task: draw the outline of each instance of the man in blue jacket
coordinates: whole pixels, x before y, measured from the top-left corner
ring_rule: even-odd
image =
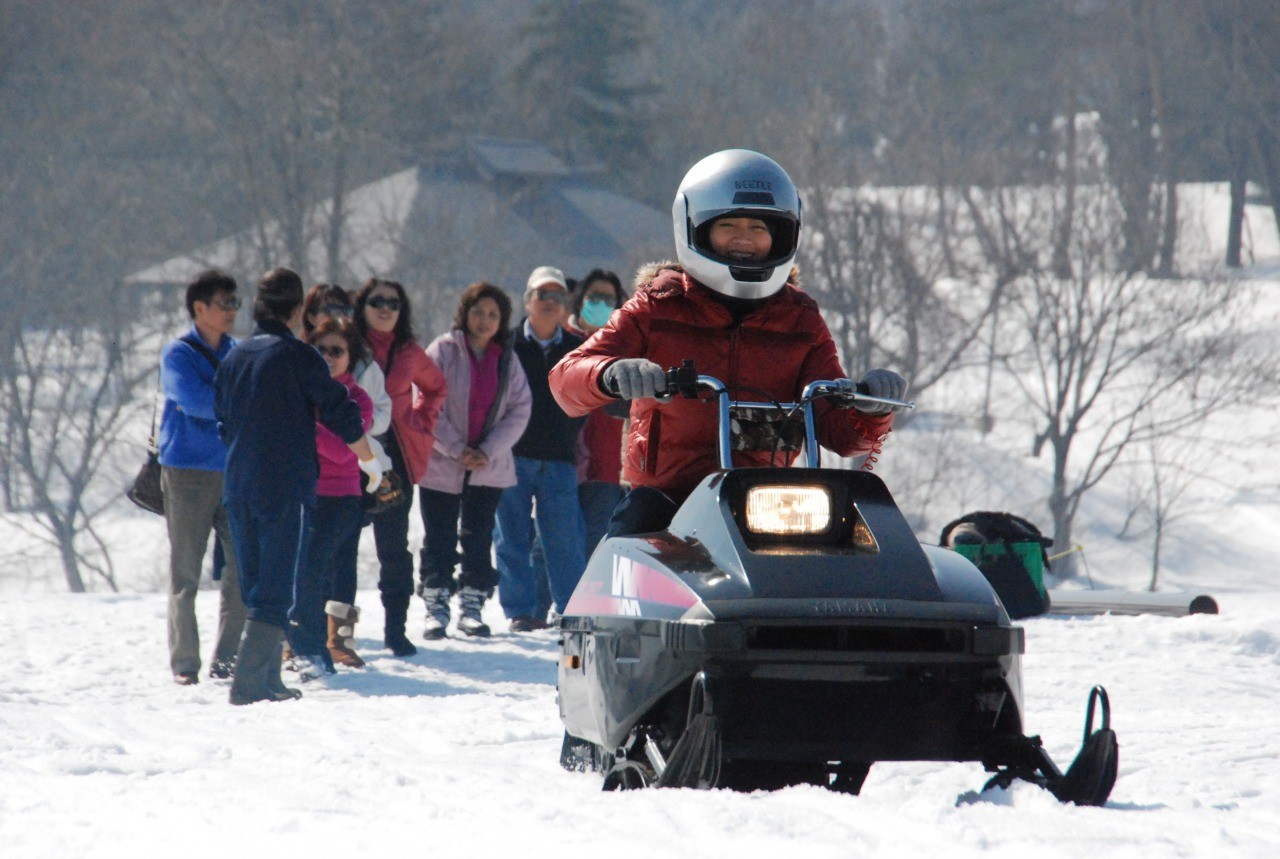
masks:
[[[158,441],[170,552],[170,591],[168,607],[168,637],[170,664],[175,682],[185,686],[197,683],[201,663],[195,601],[210,532],[215,531],[228,563],[221,575],[221,602],[217,637],[210,669],[212,678],[230,677],[245,618],[237,571],[232,556],[231,534],[222,498],[227,449],[219,436],[214,413],[214,377],[218,365],[236,343],[231,336],[240,303],[235,279],[220,271],[207,270],[196,276],[186,289],[185,305],[194,324],[188,332],[168,344],[162,352],[161,371],[164,405]]]
[[[280,678],[282,640],[294,600],[298,565],[306,546],[318,474],[315,434],[317,421],[338,435],[355,452],[373,487],[380,483],[382,475],[364,433],[360,411],[343,384],[333,379],[321,354],[295,336],[302,326],[304,292],[300,277],[288,268],[274,268],[261,277],[253,308],[256,329],[250,337],[238,343],[219,368],[216,378],[215,410],[223,439],[229,447],[224,492],[248,615],[230,694],[231,704],[286,700],[302,694],[284,686]]]

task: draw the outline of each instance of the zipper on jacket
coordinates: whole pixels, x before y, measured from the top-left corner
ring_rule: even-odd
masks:
[[[741,322],[730,327],[730,366],[729,379],[725,380],[731,391],[738,384],[739,370],[738,366]]]
[[[641,470],[650,476],[657,475],[657,454],[661,433],[661,412],[655,408],[652,414],[648,436],[648,444],[641,462]]]

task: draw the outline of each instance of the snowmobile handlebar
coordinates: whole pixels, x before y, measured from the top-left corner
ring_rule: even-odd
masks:
[[[816,380],[806,385],[800,402],[756,402],[731,399],[726,385],[715,377],[697,374],[693,361],[686,359],[680,367],[668,368],[666,375],[666,391],[671,395],[678,395],[685,398],[698,398],[701,389],[711,390],[717,397],[719,410],[718,449],[721,468],[732,468],[731,410],[735,408],[746,409],[776,409],[788,415],[801,408],[804,414],[806,463],[809,468],[820,468],[819,449],[816,433],[813,405],[817,400],[830,397],[846,408],[855,406],[859,402],[872,402],[886,404],[900,408],[915,409],[915,402],[869,395],[863,386],[849,379],[827,380]]]

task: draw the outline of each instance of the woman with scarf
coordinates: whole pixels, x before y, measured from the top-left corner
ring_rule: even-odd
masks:
[[[416,485],[425,475],[435,441],[434,428],[448,389],[443,375],[414,338],[408,299],[403,285],[396,281],[371,278],[362,286],[355,299],[355,321],[385,377],[386,390],[392,401],[391,429],[380,440],[404,486]],[[374,537],[380,565],[379,588],[385,612],[384,642],[396,656],[412,656],[417,650],[404,634],[407,611],[413,592],[413,560],[408,548],[409,503],[384,511],[373,518]]]

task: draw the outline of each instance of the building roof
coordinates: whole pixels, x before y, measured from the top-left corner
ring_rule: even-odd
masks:
[[[518,295],[530,270],[540,265],[554,265],[576,278],[597,267],[616,270],[625,283],[638,264],[672,255],[669,215],[599,185],[598,168],[569,166],[539,143],[474,137],[448,159],[407,169],[354,189],[346,196],[340,272],[328,272],[324,240],[332,201],[319,202],[307,215],[308,258],[302,265],[288,257],[279,223],[258,226],[131,274],[126,280],[137,285],[183,285],[203,268],[218,267],[250,282],[261,270],[287,264],[314,281],[327,280],[353,286],[371,276],[395,278],[412,290],[456,294],[459,288],[478,279],[495,283]]]

